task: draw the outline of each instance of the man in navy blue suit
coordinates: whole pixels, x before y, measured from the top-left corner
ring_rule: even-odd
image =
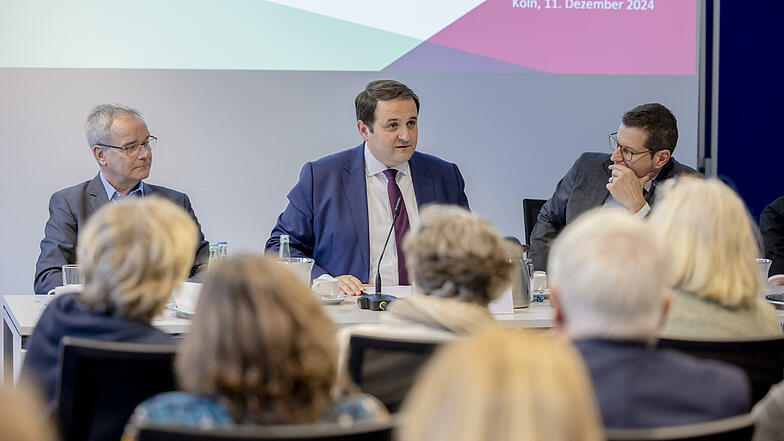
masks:
[[[364,141],[361,145],[305,164],[301,171],[299,181],[288,194],[289,204],[278,220],[266,245],[267,249],[278,250],[280,235],[290,235],[291,257],[312,257],[315,261],[311,277],[327,275],[339,278],[341,292],[356,295],[374,278],[388,230],[393,226],[393,213],[399,202],[400,209],[380,268],[384,285],[409,285],[405,258],[400,248],[404,234],[419,223],[419,207],[429,203],[454,204],[469,208],[464,189],[465,184],[457,165],[417,151],[419,99],[411,89],[395,80],[371,81],[355,100],[358,130]]]

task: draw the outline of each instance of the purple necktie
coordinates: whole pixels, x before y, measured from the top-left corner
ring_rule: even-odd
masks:
[[[394,223],[398,268],[398,285],[409,285],[408,275],[405,263],[405,257],[402,250],[402,244],[404,235],[409,231],[410,227],[405,202],[401,200],[401,208],[398,216]],[[389,200],[393,216],[395,207],[397,201],[402,195],[401,191],[395,179],[397,173],[397,169],[388,169],[383,172],[388,179],[387,187]]]

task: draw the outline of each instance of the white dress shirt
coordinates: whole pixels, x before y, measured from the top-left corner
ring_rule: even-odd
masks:
[[[380,255],[388,233],[392,225],[392,209],[390,205],[387,188],[387,179],[384,172],[388,168],[375,158],[365,144],[364,148],[368,213],[370,254],[369,283],[374,284]],[[419,215],[409,163],[405,162],[393,168],[397,170],[396,181],[400,189],[407,212],[411,230],[419,224]],[[398,261],[394,231],[390,237],[381,265],[382,285],[393,286],[398,284]]]

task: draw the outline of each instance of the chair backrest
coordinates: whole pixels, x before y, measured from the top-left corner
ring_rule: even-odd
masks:
[[[274,440],[287,441],[391,441],[396,419],[392,418],[388,423],[358,422],[347,427],[338,423],[325,423],[298,425],[260,426],[249,427],[244,426],[228,429],[219,429],[209,430],[189,428],[179,428],[149,425],[139,427],[138,441],[270,441]]]
[[[607,441],[667,441],[671,440],[686,441],[750,441],[754,431],[753,419],[749,413],[729,418],[702,423],[676,426],[634,429],[606,429],[605,434]]]
[[[698,339],[690,337],[678,338],[667,336],[667,338],[661,338],[658,343],[658,347],[673,349],[690,354],[698,358],[718,360],[738,366],[746,372],[750,380],[752,389],[752,403],[756,403],[767,394],[771,386],[784,380],[784,336],[770,337],[723,339]]]
[[[525,234],[525,244],[530,246],[530,239],[531,233],[536,223],[538,215],[546,200],[542,199],[527,199],[523,198],[523,215]]]
[[[349,342],[348,363],[349,374],[354,382],[359,386],[361,390],[374,396],[384,404],[390,412],[397,412],[403,400],[410,389],[420,368],[425,364],[440,345],[441,341],[416,341],[404,339],[393,339],[361,335],[352,335]]]
[[[177,346],[110,342],[68,337],[64,337],[60,343],[59,374],[57,389],[58,416],[62,436],[65,441],[83,441],[119,439],[129,417],[140,402],[155,394],[176,389],[172,364]]]

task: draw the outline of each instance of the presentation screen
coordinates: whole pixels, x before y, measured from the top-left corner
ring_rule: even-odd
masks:
[[[471,210],[489,219],[503,234],[523,237],[521,202],[523,197],[546,199],[582,151],[609,151],[608,134],[617,131],[622,113],[642,103],[661,102],[677,116],[680,135],[674,158],[693,167],[697,162],[701,0],[476,0],[383,2],[374,0],[231,0],[227,1],[139,0],[132,2],[30,0],[4,3],[0,17],[0,131],[3,135],[5,172],[0,177],[4,214],[0,236],[8,250],[0,263],[1,293],[31,293],[34,267],[48,214],[48,199],[55,191],[93,178],[99,170],[84,137],[84,121],[91,108],[102,103],[123,103],[141,111],[153,135],[159,137],[149,182],[188,193],[208,241],[228,241],[229,253],[261,250],[305,162],[361,144],[352,101],[369,81],[389,78],[404,82],[421,97],[418,150],[457,163],[464,177]]]

